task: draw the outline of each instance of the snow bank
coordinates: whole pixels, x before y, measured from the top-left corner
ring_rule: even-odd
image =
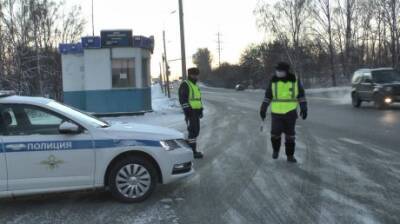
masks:
[[[306,89],[307,93],[312,94],[324,93],[335,92],[350,92],[351,88],[346,86],[344,87],[332,87],[322,88],[318,88]]]
[[[167,111],[170,110],[175,110],[180,107],[178,100],[175,98],[174,97],[169,99],[170,98],[166,97],[162,91],[160,86],[158,85],[153,85],[151,89],[152,93],[152,107],[155,112]]]
[[[344,87],[336,87],[318,88],[306,89],[306,93],[307,97],[312,98],[316,98],[318,97],[323,98],[327,98],[331,99],[335,101],[339,104],[349,104],[351,103],[351,99],[350,95],[351,91],[351,87],[346,86]],[[263,89],[247,89],[246,92],[261,93],[262,93],[266,90]]]
[[[308,89],[306,91],[308,98],[317,97],[327,98],[333,100],[338,104],[351,104],[351,87],[332,87],[328,88]]]
[[[349,92],[351,88],[352,87],[332,87],[320,88],[316,88],[306,89],[306,92],[309,94],[315,94],[331,92]],[[244,91],[249,92],[263,92],[266,90],[262,89],[247,89]]]

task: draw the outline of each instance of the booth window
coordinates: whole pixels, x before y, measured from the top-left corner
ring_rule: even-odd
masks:
[[[149,59],[147,58],[143,58],[142,61],[142,84],[143,88],[149,87],[150,85],[150,79],[149,81],[150,73],[150,66]]]
[[[135,61],[134,57],[129,59],[112,59],[112,87],[115,88],[119,88],[136,87],[135,72]]]

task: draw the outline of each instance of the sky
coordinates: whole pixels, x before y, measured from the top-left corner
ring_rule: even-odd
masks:
[[[258,0],[183,0],[184,11],[187,67],[193,66],[192,61],[192,56],[198,48],[208,48],[211,52],[213,56],[213,66],[217,66],[218,62],[217,39],[217,33],[221,32],[221,62],[238,63],[241,54],[250,44],[261,42],[264,38],[264,34],[258,30],[253,12],[257,4]],[[111,29],[132,29],[134,35],[155,36],[155,49],[152,59],[152,76],[156,78],[159,74],[159,65],[163,51],[162,38],[162,31],[166,30],[167,54],[168,60],[180,59],[180,40],[178,6],[178,0],[94,0],[94,17],[95,35],[100,35],[100,30]],[[67,9],[74,5],[81,5],[84,16],[87,22],[84,35],[92,35],[91,16],[91,0],[67,0]],[[181,74],[181,61],[170,62],[172,78],[178,78]]]

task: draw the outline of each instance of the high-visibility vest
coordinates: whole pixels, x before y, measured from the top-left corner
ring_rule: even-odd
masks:
[[[288,81],[288,82],[279,81],[277,82],[272,82],[272,93],[273,97],[271,105],[271,112],[277,114],[285,114],[293,110],[297,109],[299,103],[297,98],[299,93],[298,85],[298,81],[292,82]]]
[[[199,87],[195,84],[189,80],[184,81],[186,82],[189,88],[189,104],[192,109],[201,109],[203,108],[201,100],[201,93]]]

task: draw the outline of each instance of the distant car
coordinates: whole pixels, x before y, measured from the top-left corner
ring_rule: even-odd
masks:
[[[246,89],[245,85],[241,84],[237,84],[235,87],[235,90],[238,91],[242,91]]]
[[[90,115],[49,99],[38,97],[26,97],[0,93],[0,197],[11,197],[20,195],[100,188],[104,187],[110,190],[113,196],[124,202],[140,202],[150,196],[158,183],[167,184],[192,174],[193,152],[187,144],[182,133],[171,129],[136,124],[128,125],[119,124],[111,125]]]
[[[363,102],[374,102],[375,107],[382,109],[387,107],[391,104],[396,102],[400,102],[400,72],[392,68],[379,68],[375,69],[360,69],[355,72],[352,79],[352,90],[351,94],[352,100],[352,105],[355,107],[360,107]]]

